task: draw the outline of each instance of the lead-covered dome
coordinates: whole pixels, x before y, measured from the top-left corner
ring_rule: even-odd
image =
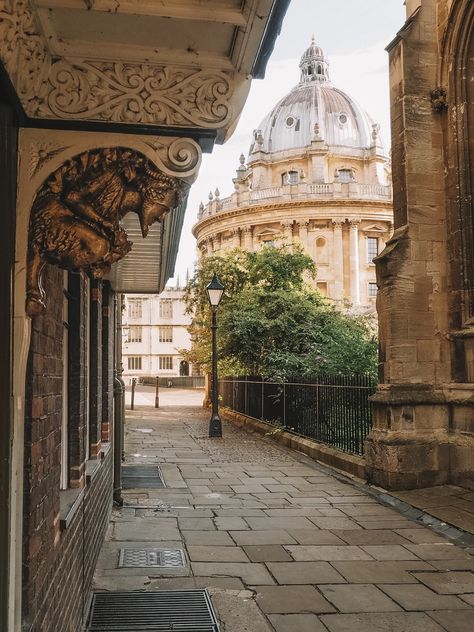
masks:
[[[311,146],[312,141],[322,141],[330,147],[345,147],[355,149],[366,149],[377,144],[384,154],[378,134],[379,127],[365,111],[348,95],[331,84],[329,76],[329,64],[321,47],[316,44],[313,37],[311,45],[303,54],[299,66],[301,71],[299,84],[274,107],[272,111],[268,114],[254,133],[254,141],[250,149],[250,154],[256,151],[271,153]]]

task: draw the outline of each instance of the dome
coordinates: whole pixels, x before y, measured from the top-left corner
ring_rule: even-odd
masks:
[[[303,53],[299,66],[301,71],[300,82],[273,109],[264,119],[254,134],[254,141],[250,149],[250,154],[256,151],[271,153],[310,146],[313,141],[323,141],[327,146],[337,148],[366,149],[376,144],[380,146],[378,135],[379,128],[368,114],[347,94],[332,85],[329,76],[329,63],[321,47],[317,46],[313,38],[310,47]]]

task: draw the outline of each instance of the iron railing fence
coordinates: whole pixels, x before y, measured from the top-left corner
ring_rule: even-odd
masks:
[[[376,380],[368,375],[320,375],[309,378],[298,378],[283,382],[270,381],[258,376],[226,377],[219,380],[219,391],[221,403],[232,410],[292,431],[300,435],[311,438],[346,452],[361,455],[364,451],[364,441],[372,427],[372,417],[369,397],[376,391]]]

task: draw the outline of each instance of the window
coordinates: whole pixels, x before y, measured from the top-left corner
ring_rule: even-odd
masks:
[[[378,238],[376,237],[368,237],[367,240],[367,249],[368,263],[372,263],[374,258],[378,255]]]
[[[68,272],[64,270],[63,275],[63,369],[62,392],[62,411],[61,434],[61,462],[60,485],[61,490],[67,489],[69,481],[68,444],[68,437],[69,401],[68,397],[69,381],[69,374],[68,370],[69,364],[69,355],[68,351],[69,341],[68,307]]]
[[[347,169],[343,168],[345,169],[339,169],[337,172],[337,178],[339,182],[350,182],[354,180],[354,173],[352,169]]]
[[[137,319],[142,317],[142,299],[129,299],[128,304],[128,316],[133,319]]]
[[[162,370],[172,370],[173,368],[173,357],[171,356],[159,356],[159,369]]]
[[[298,184],[299,180],[299,175],[298,171],[294,170],[292,170],[282,174],[282,185],[293,184]]]
[[[142,357],[140,356],[129,356],[128,359],[128,370],[142,370]]]
[[[376,298],[377,294],[377,284],[374,282],[369,282],[368,287],[368,294],[369,298]]]
[[[142,342],[142,327],[140,326],[129,327],[128,341],[129,343],[134,342]]]
[[[159,314],[160,318],[172,318],[173,316],[173,304],[172,299],[163,299],[161,300],[160,301],[159,310]]]
[[[172,326],[160,326],[159,329],[159,342],[172,342],[173,340],[173,330]]]

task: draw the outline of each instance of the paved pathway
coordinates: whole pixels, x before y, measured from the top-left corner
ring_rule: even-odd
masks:
[[[224,424],[224,439],[207,439],[208,414],[196,405],[138,410],[128,414],[126,438],[127,463],[160,463],[167,489],[134,490],[124,493],[125,507],[115,509],[95,576],[95,590],[154,590],[168,588],[208,587],[222,624],[221,632],[397,632],[474,632],[474,555],[379,503],[360,489],[303,456],[275,444],[271,439],[243,431],[230,424]],[[184,548],[189,562],[187,569],[117,569],[119,548],[167,547]]]

